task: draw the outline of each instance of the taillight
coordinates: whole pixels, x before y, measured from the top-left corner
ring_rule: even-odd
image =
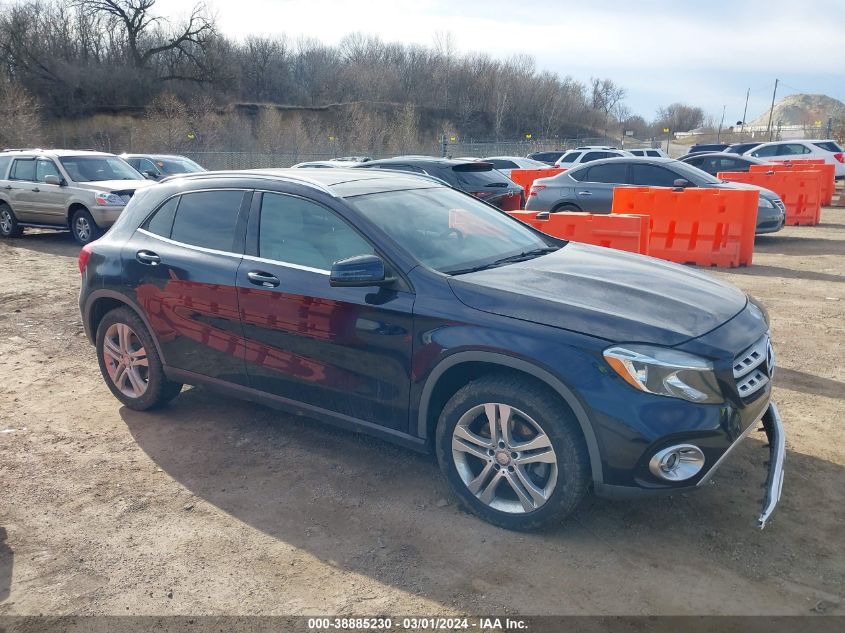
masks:
[[[472,195],[481,199],[487,198],[488,197],[492,195],[492,192],[482,191],[480,192],[472,192],[471,196]]]
[[[845,163],[845,156],[842,152],[838,152],[834,154],[834,158],[841,163]]]
[[[92,253],[92,244],[90,243],[83,246],[79,253],[78,262],[79,269],[81,274],[84,273]]]
[[[538,191],[539,191],[546,188],[546,186],[544,185],[532,185],[530,189],[529,196],[529,197],[534,196],[536,196]]]

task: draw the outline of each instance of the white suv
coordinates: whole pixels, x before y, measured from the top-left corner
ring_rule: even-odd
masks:
[[[670,156],[663,150],[659,148],[635,148],[626,150],[633,155],[639,157],[666,158],[670,158]]]
[[[845,178],[845,152],[835,140],[829,139],[816,140],[812,139],[803,139],[799,140],[788,140],[764,143],[744,152],[744,154],[765,160],[787,160],[796,161],[814,159],[823,159],[826,163],[835,165],[835,178],[840,179]]]
[[[619,157],[632,157],[630,152],[613,148],[603,148],[580,148],[568,151],[555,163],[555,167],[566,169],[574,167],[581,164],[601,159]]]

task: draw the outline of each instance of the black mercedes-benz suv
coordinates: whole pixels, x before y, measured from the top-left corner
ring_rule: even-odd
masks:
[[[659,260],[551,238],[482,201],[428,178],[383,170],[336,169],[201,173],[172,179],[137,193],[112,229],[80,252],[82,319],[109,389],[127,407],[142,410],[167,403],[187,384],[202,384],[434,453],[453,490],[473,512],[505,528],[526,529],[566,516],[590,488],[610,496],[691,489],[706,482],[735,445],[761,421],[772,445],[766,498],[759,522],[764,525],[779,499],[784,451],[782,424],[770,396],[773,361],[766,312],[743,292],[708,275]]]

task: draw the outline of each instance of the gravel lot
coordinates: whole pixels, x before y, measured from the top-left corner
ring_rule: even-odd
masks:
[[[783,500],[767,529],[754,528],[767,454],[757,433],[742,446],[706,489],[694,494],[632,502],[610,502],[590,497],[575,516],[557,528],[534,534],[512,534],[485,524],[457,508],[433,460],[377,441],[199,389],[186,390],[169,408],[148,415],[125,409],[110,395],[98,372],[94,351],[83,334],[77,308],[77,249],[66,234],[32,232],[0,246],[0,614],[430,614],[469,613],[560,614],[845,614],[845,250],[845,209],[826,209],[818,227],[793,227],[759,240],[753,268],[715,272],[758,297],[770,308],[779,367],[774,392],[787,428],[787,470]]]

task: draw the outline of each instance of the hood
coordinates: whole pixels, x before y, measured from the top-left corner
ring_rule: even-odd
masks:
[[[779,196],[774,192],[768,189],[748,183],[732,182],[725,182],[709,186],[712,188],[725,189],[750,189],[760,191],[760,196],[770,200],[779,199]]]
[[[673,346],[710,332],[742,311],[747,301],[746,295],[737,288],[713,277],[676,264],[612,249],[571,242],[554,253],[531,260],[452,277],[449,282],[455,295],[467,306],[487,312],[561,328],[617,342],[639,342]]]
[[[145,180],[120,180],[74,183],[73,186],[79,188],[96,191],[114,192],[117,191],[133,191],[156,184],[155,181]]]

